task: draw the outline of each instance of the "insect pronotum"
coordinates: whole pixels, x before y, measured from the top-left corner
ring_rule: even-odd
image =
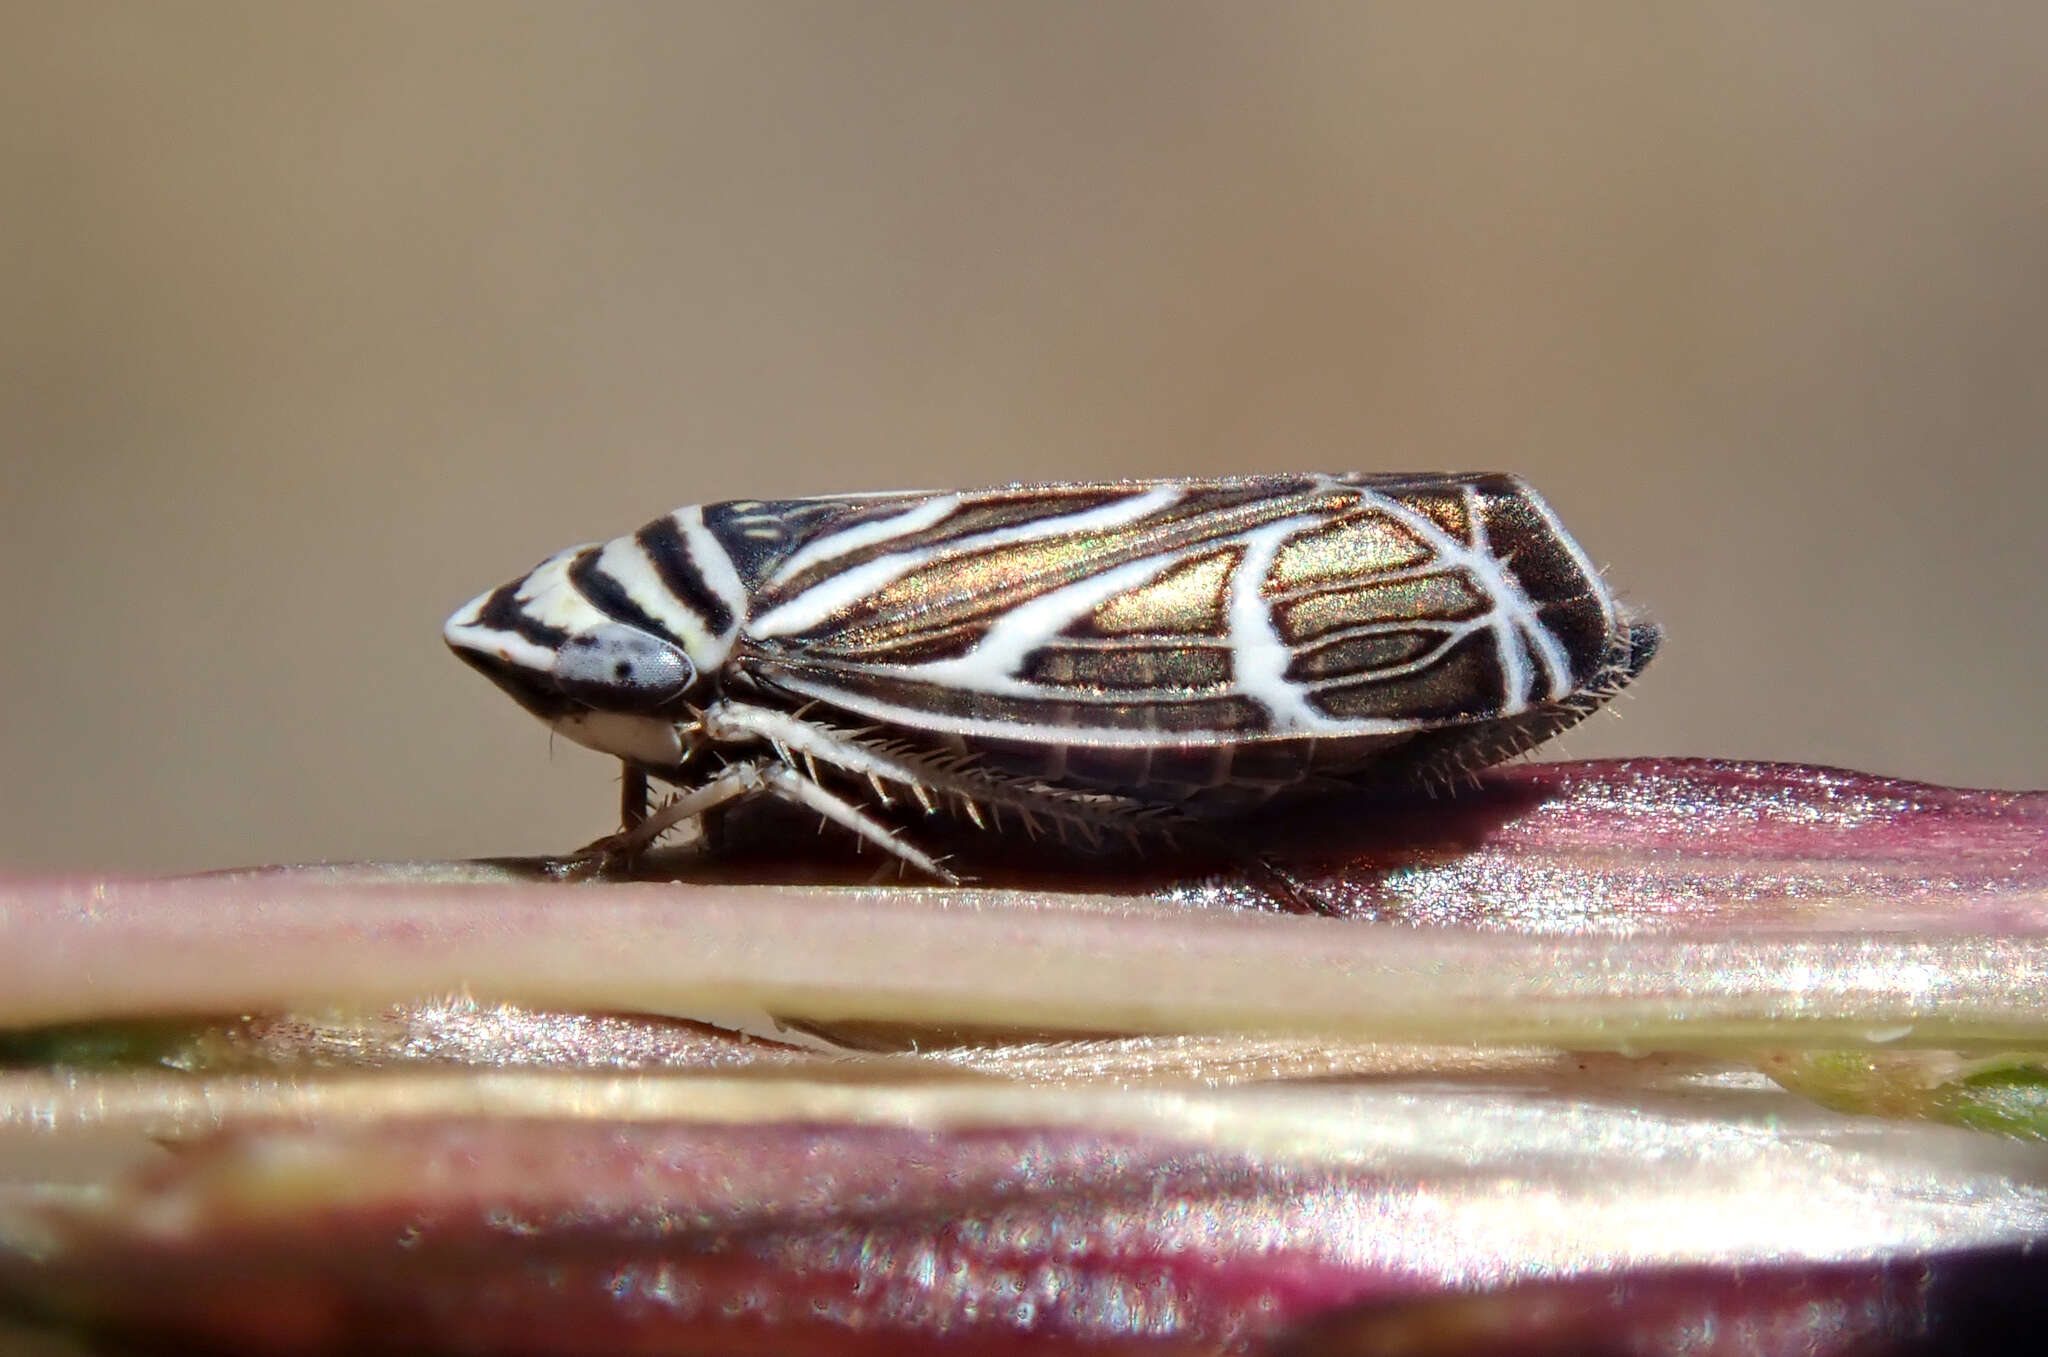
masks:
[[[1657,627],[1622,606],[1541,498],[1518,477],[1496,474],[1297,474],[1225,479],[1017,485],[968,492],[872,494],[687,506],[613,541],[569,548],[461,608],[444,627],[449,645],[557,732],[625,763],[625,829],[591,847],[603,859],[630,859],[672,828],[758,797],[804,806],[933,878],[953,875],[904,831],[907,815],[946,812],[986,828],[1083,836],[1242,813],[1273,799],[1364,783],[1449,781],[1527,749],[1586,716],[1642,671],[1658,645]],[[677,795],[649,815],[647,778],[673,784]]]

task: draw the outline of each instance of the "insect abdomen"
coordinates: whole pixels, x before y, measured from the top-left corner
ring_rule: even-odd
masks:
[[[1341,746],[1314,739],[1273,739],[1243,744],[1206,744],[1187,747],[1046,745],[996,740],[963,740],[953,747],[1003,775],[1084,791],[1106,793],[1199,815],[1230,815],[1259,806],[1312,780],[1353,772],[1373,758],[1375,749],[1399,742],[1402,737],[1364,737]]]

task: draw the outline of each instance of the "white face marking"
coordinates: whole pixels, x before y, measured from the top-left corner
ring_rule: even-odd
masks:
[[[933,498],[903,513],[855,526],[814,540],[789,557],[768,581],[771,586],[781,584],[817,564],[893,538],[912,535],[938,523],[955,511],[962,502],[962,495],[951,494]]]
[[[569,573],[580,555],[595,548],[597,569],[615,581],[635,605],[682,642],[685,653],[700,672],[712,672],[727,658],[747,605],[746,593],[728,555],[703,524],[701,510],[693,505],[671,515],[690,553],[690,563],[706,587],[726,605],[734,621],[723,634],[712,634],[701,617],[676,597],[635,535],[568,548],[549,557],[518,582],[513,598],[523,618],[573,637],[620,625],[586,597]],[[547,676],[554,670],[554,648],[510,630],[485,626],[479,621],[496,590],[473,599],[446,622],[443,635],[451,646],[498,658]]]
[[[615,539],[605,544],[597,560],[598,568],[617,581],[636,605],[680,639],[693,664],[703,673],[717,667],[730,649],[730,638],[711,635],[698,614],[680,603],[664,584],[644,548],[634,536]]]
[[[754,620],[747,628],[754,637],[769,638],[801,632],[822,622],[838,610],[881,589],[941,555],[1009,545],[1118,526],[1150,516],[1176,503],[1184,492],[1170,484],[1081,512],[1040,519],[952,541],[937,549],[888,554],[825,579]]]
[[[444,640],[453,648],[491,655],[508,662],[544,672],[552,667],[554,655],[553,648],[534,643],[516,633],[480,625],[479,618],[484,608],[496,590],[480,595],[456,611],[443,626]]]
[[[712,533],[704,526],[701,506],[689,506],[675,512],[673,516],[705,586],[726,606],[734,621],[724,640],[728,641],[737,635],[741,621],[747,614],[750,601],[748,593],[730,558]]]
[[[588,710],[561,717],[551,723],[554,730],[566,738],[593,750],[653,767],[675,767],[683,758],[683,743],[678,729],[673,721],[647,716]]]
[[[584,544],[556,553],[533,570],[521,583],[515,595],[526,615],[538,623],[572,633],[608,623],[611,619],[589,602],[568,578],[568,571],[575,558],[594,544]]]

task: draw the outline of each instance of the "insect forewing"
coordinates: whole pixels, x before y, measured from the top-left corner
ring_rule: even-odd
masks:
[[[1572,696],[1592,679],[1625,625],[1599,576],[1531,488],[1505,475],[1309,476],[1025,486],[976,492],[711,505],[704,524],[724,544],[752,597],[732,663],[752,681],[898,730],[1037,743],[1149,747],[1396,736],[1512,717]]]

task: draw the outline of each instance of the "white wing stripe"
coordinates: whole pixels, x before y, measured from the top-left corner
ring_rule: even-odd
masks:
[[[1276,630],[1271,606],[1264,586],[1282,543],[1295,533],[1324,521],[1320,516],[1299,516],[1271,522],[1243,536],[1244,552],[1232,575],[1228,605],[1227,626],[1231,645],[1234,687],[1267,709],[1273,734],[1327,733],[1344,725],[1312,707],[1302,690],[1285,677],[1294,653]]]
[[[1344,674],[1300,682],[1311,693],[1356,685],[1364,678],[1376,682],[1425,672],[1438,663],[1460,642],[1476,632],[1493,630],[1495,625],[1489,617],[1456,624],[1431,624],[1427,629],[1442,632],[1442,637],[1427,652],[1403,662],[1374,667],[1366,674]]]
[[[1358,494],[1420,538],[1445,564],[1466,569],[1493,604],[1492,627],[1502,675],[1503,697],[1502,716],[1524,712],[1535,702],[1529,662],[1532,650],[1544,663],[1552,692],[1560,692],[1569,685],[1569,670],[1561,647],[1536,618],[1531,602],[1488,549],[1476,548],[1453,537],[1428,516],[1388,496],[1360,487]],[[1538,642],[1525,650],[1523,634]],[[1476,524],[1478,516],[1468,513],[1468,518]]]
[[[1183,561],[1185,552],[1136,560],[1096,576],[1090,576],[1031,600],[997,618],[969,652],[957,658],[899,667],[903,677],[973,691],[1034,698],[1048,697],[1048,689],[1015,677],[1030,654],[1116,594],[1145,585]]]
[[[686,649],[698,656],[706,655],[717,639],[708,633],[702,617],[679,601],[663,581],[643,546],[635,537],[621,537],[606,543],[596,560],[598,568],[618,582],[633,602],[685,643]],[[697,559],[693,544],[693,560]]]
[[[1540,623],[1531,610],[1523,625],[1541,650],[1551,681],[1551,698],[1562,699],[1570,693],[1572,686],[1569,658],[1554,635]],[[1562,545],[1577,570],[1589,581],[1600,581],[1601,575],[1578,542],[1567,532],[1545,500],[1532,489],[1526,489],[1525,502],[1542,517],[1551,540]],[[1600,600],[1607,633],[1611,635],[1616,627],[1612,599],[1601,589]]]
[[[812,541],[789,557],[767,581],[771,587],[784,583],[812,566],[897,537],[908,536],[937,524],[956,510],[962,502],[961,494],[938,496],[897,515],[857,525]]]
[[[915,730],[975,737],[1016,739],[1020,727],[1013,721],[996,718],[960,716],[892,703],[861,692],[844,689],[808,675],[776,675],[775,684],[802,697],[816,698],[862,717]],[[1162,741],[1158,730],[1094,725],[1078,726],[1033,721],[1027,730],[1033,742],[1080,744],[1104,747],[1157,747]],[[1337,722],[1324,718],[1327,730],[1347,736],[1411,734],[1418,728],[1413,721],[1385,718],[1357,718]],[[1241,731],[1176,730],[1170,742],[1180,747],[1215,747],[1242,744],[1247,737]],[[1035,687],[1028,694],[1039,699],[1052,695]]]
[[[827,578],[769,611],[748,625],[750,635],[769,638],[805,631],[852,603],[876,592],[941,555],[992,548],[1120,526],[1158,513],[1181,499],[1183,492],[1173,485],[1163,486],[1076,513],[1043,518],[952,541],[936,548],[887,554]]]

